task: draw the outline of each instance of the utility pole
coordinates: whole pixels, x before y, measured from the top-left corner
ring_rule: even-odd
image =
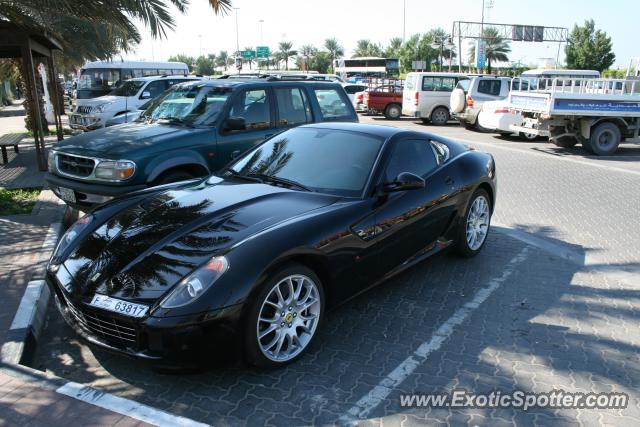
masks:
[[[238,19],[238,10],[241,8],[237,7],[233,7],[234,11],[235,9],[236,27],[236,43],[237,53],[235,54],[239,55],[240,54],[239,43],[239,38]]]
[[[260,26],[260,44],[263,45],[263,26],[264,20],[262,19],[259,20]]]
[[[405,41],[406,33],[406,0],[403,0],[403,34],[402,38],[404,44]]]

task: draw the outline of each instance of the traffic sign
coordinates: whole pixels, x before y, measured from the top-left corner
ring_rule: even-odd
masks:
[[[255,58],[256,54],[257,53],[253,50],[245,50],[240,52],[241,57],[247,59],[251,58]]]
[[[257,46],[256,49],[256,53],[258,58],[268,58],[270,54],[270,51],[268,46]]]

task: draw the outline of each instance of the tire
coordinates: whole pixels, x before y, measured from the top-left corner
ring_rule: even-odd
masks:
[[[586,151],[591,154],[593,154],[590,143],[590,140],[583,137],[579,137],[582,148]]]
[[[322,284],[317,275],[311,269],[299,264],[290,264],[274,272],[261,287],[248,309],[247,320],[244,331],[244,353],[246,361],[250,364],[262,368],[275,368],[291,363],[300,358],[310,346],[316,336],[324,316],[325,296]],[[292,279],[291,283],[295,293],[298,285],[302,286],[297,302],[286,301],[291,297],[288,285],[288,279]],[[296,309],[304,304],[304,299],[316,297],[316,302],[304,310]],[[294,345],[293,333],[298,337],[298,345]],[[281,300],[275,288],[280,286]],[[273,319],[272,323],[263,319]],[[282,343],[279,339],[279,333],[282,337]],[[301,320],[305,317],[312,320]],[[307,332],[301,329],[306,326]],[[277,309],[273,304],[279,305]]]
[[[430,120],[433,125],[442,126],[447,124],[450,118],[449,110],[444,107],[437,107],[432,111]]]
[[[195,178],[195,176],[188,172],[181,170],[177,170],[164,174],[155,181],[155,185],[160,185],[187,180]]]
[[[491,200],[487,192],[482,189],[477,189],[472,195],[469,201],[465,214],[458,227],[456,247],[456,251],[460,256],[467,257],[472,257],[478,254],[483,248],[490,230],[491,210]],[[476,203],[482,204],[484,200],[486,210],[484,215],[481,217],[476,216],[472,213],[472,209],[476,209]],[[472,235],[476,238],[481,238],[481,241],[474,240],[468,235],[467,231],[470,226],[476,232]],[[478,227],[472,227],[472,222],[478,225]],[[481,233],[484,227],[484,234]],[[481,222],[485,224],[483,228]],[[480,213],[480,210],[474,211]],[[478,210],[481,207],[477,206]]]
[[[619,128],[614,124],[610,122],[599,123],[592,131],[589,141],[589,145],[592,153],[601,156],[606,156],[614,154],[616,152],[621,141],[621,133]]]
[[[391,120],[395,120],[399,119],[402,113],[402,111],[401,107],[397,104],[389,104],[385,109],[384,114],[385,118]]]
[[[467,130],[472,131],[476,131],[476,127],[475,125],[463,120],[459,120],[459,123]]]
[[[450,108],[453,113],[461,113],[465,108],[467,103],[466,96],[463,90],[459,88],[457,88],[452,91],[450,98]]]

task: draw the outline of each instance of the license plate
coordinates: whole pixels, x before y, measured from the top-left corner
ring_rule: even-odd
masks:
[[[59,187],[58,189],[60,194],[60,198],[65,201],[75,203],[76,199],[74,190],[67,188],[63,187]]]
[[[142,317],[148,312],[148,306],[140,304],[132,303],[100,294],[96,294],[89,305],[100,308],[127,316],[136,317]]]

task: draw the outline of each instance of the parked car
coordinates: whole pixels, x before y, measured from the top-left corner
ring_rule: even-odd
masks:
[[[175,84],[195,80],[202,80],[202,77],[192,76],[153,76],[130,79],[124,82],[107,95],[89,99],[78,100],[75,112],[69,116],[69,124],[71,128],[86,131],[98,129],[104,127],[109,120],[118,115],[137,110],[139,106],[156,97]]]
[[[116,125],[135,122],[140,116],[152,103],[155,99],[151,99],[146,102],[133,111],[127,111],[117,114],[105,123],[105,127],[115,126]]]
[[[489,132],[497,133],[503,135],[510,135],[515,133],[510,130],[510,126],[519,126],[523,120],[522,115],[518,112],[509,108],[509,102],[507,98],[506,100],[488,101],[484,103],[478,115],[477,122],[482,129]],[[532,141],[538,138],[536,134],[525,132],[520,132],[515,134],[526,140]]]
[[[371,89],[364,92],[362,108],[370,114],[383,114],[388,119],[398,119],[402,114],[403,87],[399,84],[389,84],[387,85],[382,85]]]
[[[448,247],[467,257],[477,255],[485,245],[495,201],[495,163],[490,155],[436,135],[383,126],[342,123],[322,123],[293,128],[275,136],[236,159],[226,169],[211,177],[157,187],[120,197],[95,209],[72,226],[60,241],[48,265],[45,277],[65,321],[90,344],[167,367],[197,362],[211,363],[212,352],[234,352],[238,343],[248,363],[261,367],[278,367],[297,360],[315,340],[327,310]],[[244,89],[258,90],[257,84]]]
[[[352,104],[354,103],[356,93],[362,92],[366,90],[367,86],[363,84],[342,83],[343,87],[349,98]]]
[[[402,110],[402,114],[420,119],[425,123],[429,122],[436,125],[444,125],[450,120],[450,96],[459,81],[468,79],[468,75],[458,73],[416,72],[412,72],[407,74],[403,91]]]
[[[97,130],[72,137],[56,144],[49,153],[49,173],[44,177],[54,193],[74,208],[85,211],[118,195],[152,186],[208,175],[227,164],[233,156],[250,148],[278,132],[306,123],[343,121],[356,123],[359,119],[340,83],[305,81],[267,81],[263,79],[218,79],[184,83],[175,86],[154,101],[136,122]]]
[[[475,76],[470,79],[459,81],[455,89],[451,92],[450,99],[450,108],[454,118],[458,120],[462,125],[469,129],[479,129],[477,119],[484,102],[506,99],[508,95],[511,81],[511,77],[483,76]]]

